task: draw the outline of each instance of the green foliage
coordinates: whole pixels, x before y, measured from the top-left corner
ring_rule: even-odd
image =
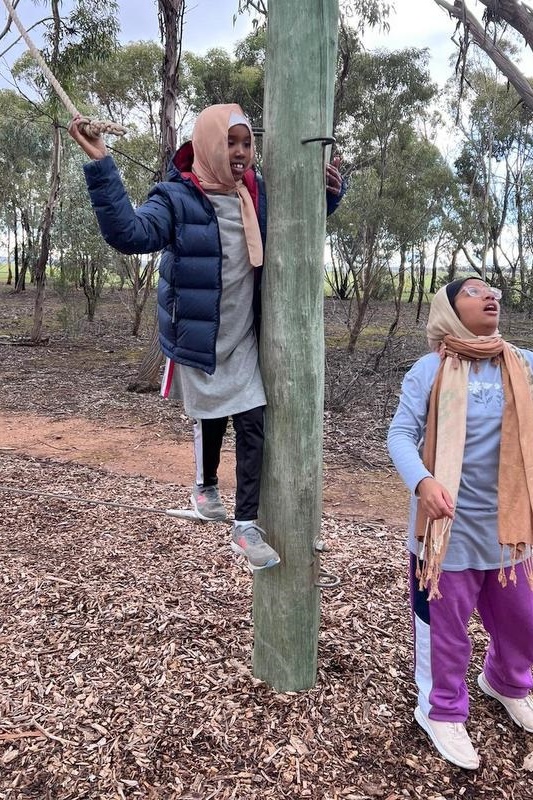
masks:
[[[388,265],[394,254],[433,235],[444,215],[444,208],[453,202],[454,187],[453,174],[442,158],[437,148],[415,132],[414,121],[424,114],[436,92],[429,80],[426,51],[408,49],[391,53],[361,53],[347,48],[337,93],[337,137],[340,141],[344,167],[350,174],[348,192],[339,209],[327,222],[336,258],[336,281],[344,292],[350,287],[361,309],[370,298],[390,296],[392,288]],[[353,32],[343,31],[345,46],[353,42]]]
[[[52,16],[43,21],[45,46],[41,51],[41,55],[51,68],[52,72],[68,95],[76,95],[75,89],[80,75],[89,61],[104,62],[117,46],[118,24],[118,3],[114,0],[77,0],[68,16],[59,16],[60,10],[58,0],[51,0]],[[28,83],[43,99],[49,101],[54,117],[58,112],[59,102],[38,65],[27,52],[14,66],[13,73],[16,77]]]
[[[247,37],[236,49],[237,59],[232,58],[225,50],[216,48],[208,51],[205,56],[198,56],[191,53],[185,53],[182,59],[182,65],[180,102],[196,114],[207,106],[218,103],[239,103],[253,124],[259,126],[262,120],[263,108],[265,46],[265,32],[256,32]]]
[[[151,131],[152,137],[157,141],[159,128],[159,105],[161,98],[161,66],[163,59],[163,50],[158,44],[151,42],[136,42],[113,50],[104,63],[96,59],[88,62],[78,82],[78,89],[89,104],[103,109],[110,118],[127,125],[135,124],[142,129],[147,128]]]
[[[341,0],[340,5],[340,11],[351,24],[354,29],[361,33],[368,27],[380,27],[388,31],[388,20],[390,13],[391,4],[382,0]]]
[[[158,158],[158,149],[157,144],[148,132],[140,133],[135,136],[132,132],[120,142],[120,152],[116,152],[116,160],[130,197],[134,205],[139,205],[144,201],[148,192],[152,185],[157,170]]]
[[[381,160],[394,130],[399,132],[402,125],[411,125],[415,119],[422,115],[436,94],[436,86],[431,82],[428,67],[428,50],[408,49],[392,52],[354,52],[348,62],[344,64],[345,70],[342,76],[342,86],[337,93],[337,106],[336,110],[337,128],[336,132],[345,156],[349,154],[357,164],[363,164],[372,159]],[[353,41],[353,34],[345,33],[347,48]]]

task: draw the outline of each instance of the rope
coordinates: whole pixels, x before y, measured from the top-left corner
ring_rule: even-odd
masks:
[[[146,507],[103,500],[95,500],[81,497],[74,495],[64,495],[33,490],[26,490],[18,487],[14,487],[6,485],[0,485],[0,491],[25,496],[39,497],[67,502],[78,502],[91,505],[123,509],[132,511],[147,512],[168,515],[168,511],[172,511],[173,509],[168,510],[151,507]]]
[[[126,128],[119,124],[111,121],[93,120],[82,116],[61,86],[49,68],[24,27],[10,1],[11,0],[3,0],[5,7],[27,45],[30,52],[50,84],[57,94],[66,109],[72,117],[82,117],[78,126],[84,134],[91,138],[95,138],[104,133],[120,136],[126,133]]]

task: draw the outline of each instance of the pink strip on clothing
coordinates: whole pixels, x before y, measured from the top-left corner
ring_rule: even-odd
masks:
[[[160,393],[163,398],[168,398],[170,392],[175,364],[171,359],[167,357],[165,363],[164,373],[163,375]]]

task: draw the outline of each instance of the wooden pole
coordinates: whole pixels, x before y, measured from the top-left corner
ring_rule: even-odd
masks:
[[[325,156],[330,154],[320,141],[301,143],[305,139],[331,136],[338,19],[338,0],[269,0],[265,101],[264,171],[268,190],[268,235],[263,283],[263,316],[261,340],[261,365],[267,393],[266,434],[260,521],[281,558],[281,566],[254,574],[254,652],[253,667],[255,676],[281,691],[303,690],[315,685],[321,590],[316,586],[320,564],[314,546],[320,532],[322,501],[322,450],[324,363],[323,299],[324,287],[323,268],[325,233]]]

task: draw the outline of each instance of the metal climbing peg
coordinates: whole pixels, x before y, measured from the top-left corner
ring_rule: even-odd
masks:
[[[329,145],[334,145],[336,142],[336,138],[329,136],[320,136],[318,137],[306,138],[301,140],[301,144],[305,144],[313,142],[321,142],[324,148]]]

